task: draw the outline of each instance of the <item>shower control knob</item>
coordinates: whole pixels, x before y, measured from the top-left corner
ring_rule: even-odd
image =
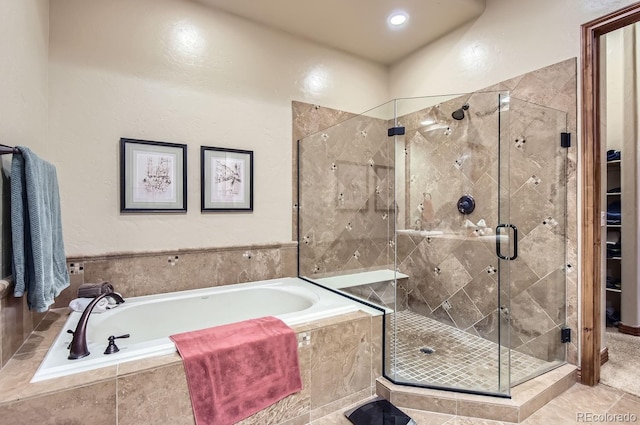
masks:
[[[469,195],[464,195],[458,200],[457,205],[458,211],[462,214],[466,215],[470,214],[474,211],[475,207],[475,202],[473,197]]]

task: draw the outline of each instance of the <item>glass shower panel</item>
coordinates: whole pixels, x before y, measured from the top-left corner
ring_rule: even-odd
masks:
[[[397,123],[405,128],[402,150],[403,157],[397,157],[397,169],[404,168],[396,183],[396,198],[399,202],[396,238],[397,269],[406,279],[398,279],[397,297],[405,297],[394,312],[388,315],[386,337],[385,375],[394,382],[483,393],[508,394],[509,385],[500,385],[501,375],[508,374],[508,343],[506,351],[500,349],[500,337],[508,339],[508,327],[500,328],[500,305],[508,305],[508,290],[502,296],[500,289],[509,283],[500,281],[502,274],[498,272],[499,260],[496,254],[496,230],[506,210],[500,210],[499,188],[508,192],[508,184],[499,185],[508,169],[501,165],[500,130],[501,113],[499,92],[485,92],[458,96],[397,117]],[[400,112],[409,109],[403,102],[416,103],[415,99],[399,99],[396,108]]]
[[[394,249],[395,213],[394,203],[395,149],[387,130],[393,123],[394,104],[390,102],[360,115],[354,116],[338,124],[298,141],[298,157],[299,211],[298,221],[299,249],[299,275],[332,289],[344,292],[381,306],[393,307],[395,302],[394,277]]]
[[[491,322],[494,322],[489,328],[493,332],[485,334],[485,338],[497,344],[500,351],[498,370],[499,376],[498,385],[501,393],[510,393],[511,384],[511,330],[510,326],[511,286],[512,266],[518,255],[518,228],[511,220],[511,147],[509,143],[511,139],[511,96],[507,91],[498,95],[499,107],[499,142],[497,148],[498,167],[499,173],[497,197],[499,197],[497,210],[498,214],[495,238],[497,262],[496,272],[498,284],[498,307],[494,312]]]
[[[518,99],[512,96],[509,101],[509,123],[506,140],[502,145],[508,148],[510,169],[509,222],[518,228],[518,247],[517,258],[509,262],[510,276],[510,308],[501,312],[504,317],[508,317],[510,326],[511,370],[511,386],[532,378],[564,363],[566,359],[566,344],[561,341],[561,332],[566,322],[566,299],[567,261],[566,257],[567,223],[567,148],[561,146],[561,133],[567,131],[567,113]]]
[[[567,150],[559,142],[567,127],[567,113],[517,99],[505,92],[480,92],[471,94],[395,100],[298,141],[298,200],[299,276],[384,309],[383,375],[395,383],[503,396],[508,396],[512,387],[566,362],[566,346],[560,338],[566,319],[566,279],[571,277],[566,256],[567,214]]]

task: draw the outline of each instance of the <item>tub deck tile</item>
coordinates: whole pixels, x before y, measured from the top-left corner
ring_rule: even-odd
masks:
[[[15,425],[49,425],[89,423],[93,425],[111,425],[116,424],[116,384],[115,379],[103,382],[95,383],[88,386],[76,388],[68,391],[60,391],[40,397],[16,401],[0,405],[0,418],[10,418],[8,423]]]
[[[28,398],[36,397],[87,385],[116,378],[117,366],[112,366],[80,373],[33,383],[29,383],[47,352],[41,350],[30,353],[15,355],[0,372],[0,405]]]

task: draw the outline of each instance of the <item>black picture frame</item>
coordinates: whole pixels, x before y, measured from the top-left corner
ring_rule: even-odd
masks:
[[[185,213],[187,209],[187,144],[182,144],[126,138],[120,138],[120,213]]]
[[[253,211],[253,151],[206,146],[201,146],[201,212]]]

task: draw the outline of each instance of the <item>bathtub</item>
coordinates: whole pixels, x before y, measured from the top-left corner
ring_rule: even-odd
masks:
[[[75,329],[81,313],[76,311],[70,314],[64,326],[52,345],[31,381],[35,382],[154,356],[175,353],[176,349],[168,335],[266,316],[276,316],[290,326],[360,310],[376,315],[382,312],[297,278],[279,279],[153,295],[128,298],[118,307],[103,313],[92,313],[87,328],[87,343],[90,355],[81,359],[71,360],[67,359],[69,352],[68,346],[73,336],[66,331]],[[129,338],[115,340],[120,352],[108,355],[103,354],[108,344],[108,337],[130,334]]]

